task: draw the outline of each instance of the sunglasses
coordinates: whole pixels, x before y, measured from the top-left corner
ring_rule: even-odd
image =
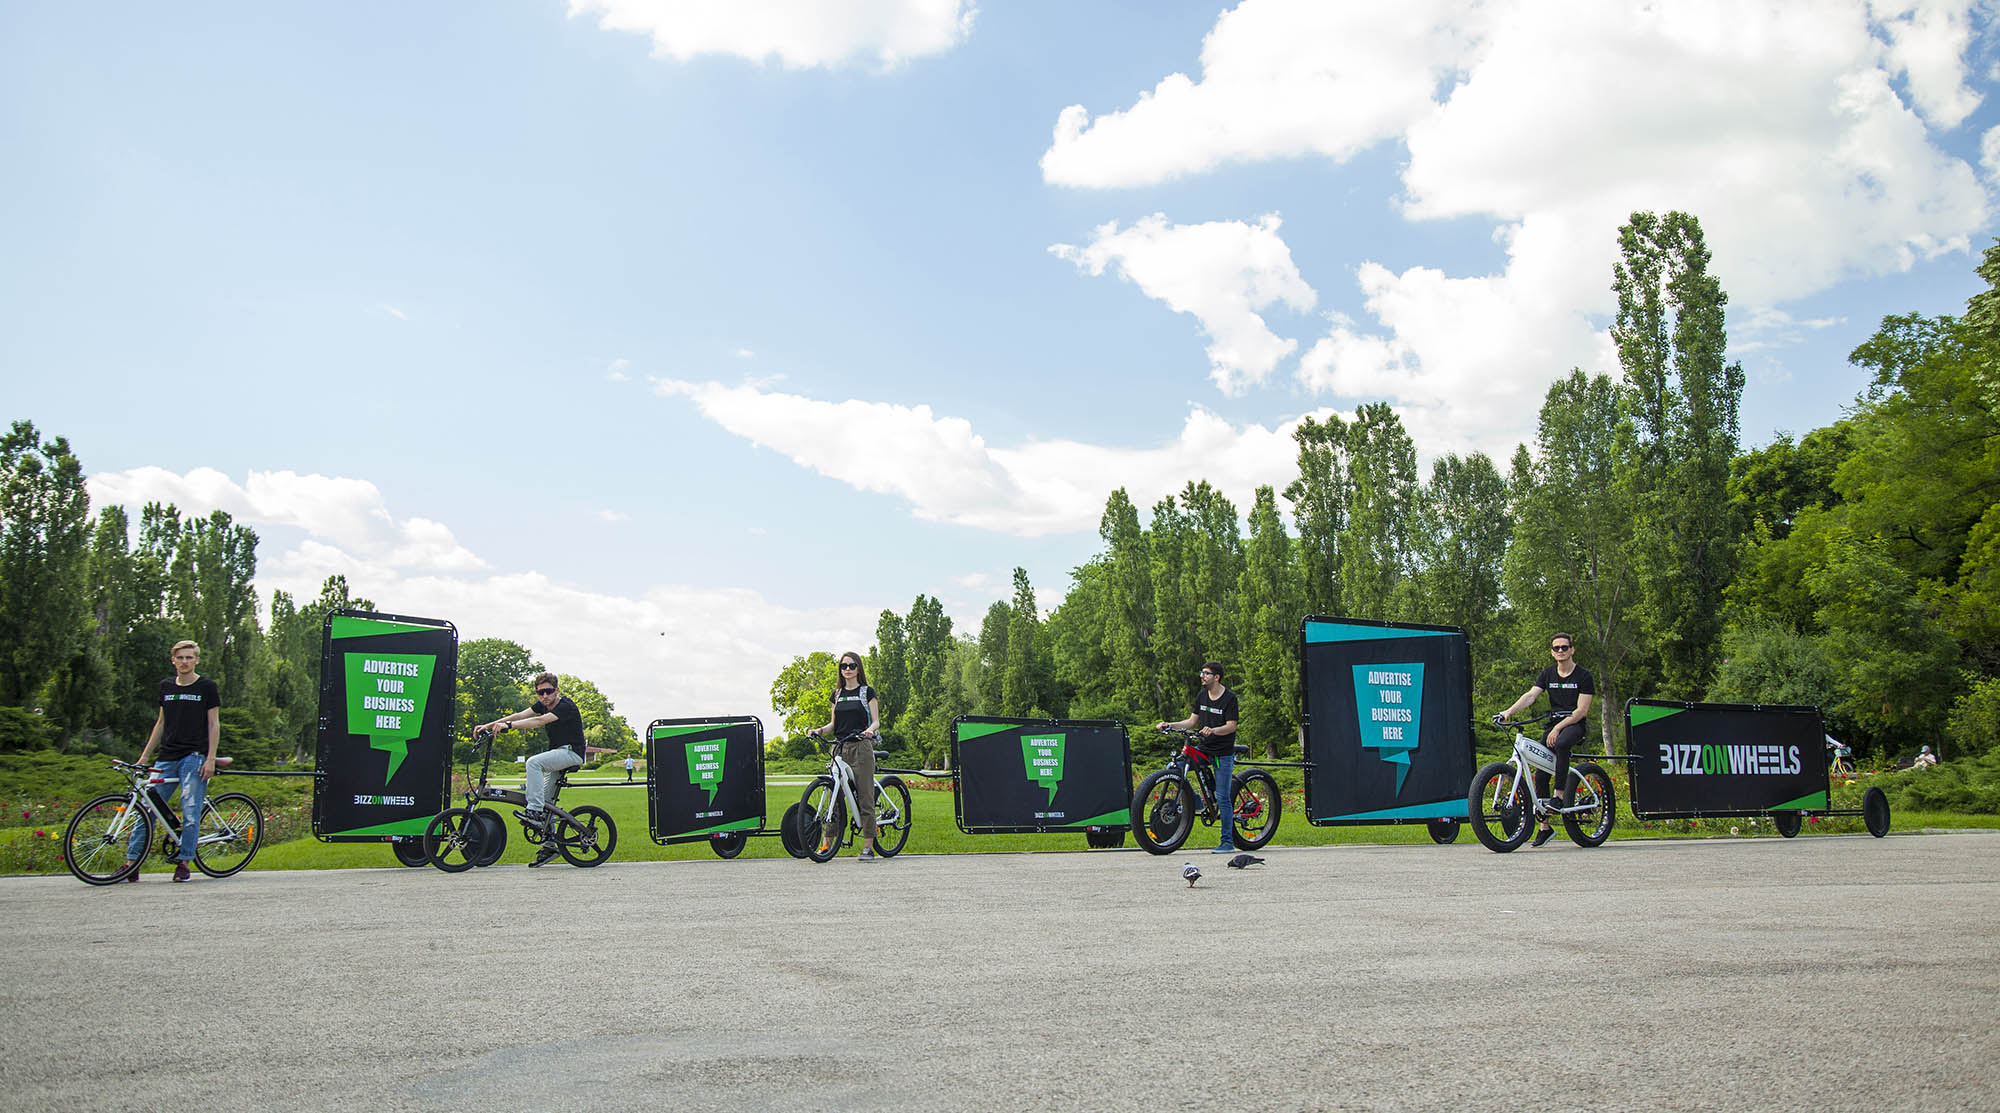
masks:
[[[1551,652],[1565,652],[1570,651],[1573,647],[1570,645],[1551,645]]]
[[[558,689],[551,687],[546,688],[540,688],[535,691],[538,696],[545,696],[555,694]]]
[[[859,668],[859,664],[854,662],[844,662],[839,666],[842,671],[855,670]]]

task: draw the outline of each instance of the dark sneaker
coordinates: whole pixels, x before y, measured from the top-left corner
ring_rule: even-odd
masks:
[[[137,868],[133,868],[132,871],[124,880],[129,883],[139,881],[141,871]]]
[[[1220,854],[1234,854],[1238,851],[1232,845],[1225,843],[1219,845],[1212,849],[1211,853]]]
[[[1553,835],[1553,828],[1548,826],[1543,826],[1538,831],[1532,840],[1531,847],[1540,847],[1547,843]]]
[[[546,830],[547,824],[547,816],[545,812],[524,810],[518,814],[521,822],[525,825],[541,830]]]
[[[863,861],[873,861],[878,857],[872,847],[864,847],[857,856],[858,860]]]
[[[559,853],[558,847],[551,843],[544,843],[533,861],[529,864],[531,868],[539,867],[556,858]]]
[[[177,861],[172,877],[173,882],[185,882],[189,880],[191,875],[187,862],[183,861]]]

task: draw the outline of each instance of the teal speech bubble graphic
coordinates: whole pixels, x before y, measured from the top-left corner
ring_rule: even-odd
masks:
[[[1362,747],[1380,750],[1381,761],[1397,765],[1396,790],[1399,794],[1410,769],[1411,754],[1419,745],[1424,665],[1420,663],[1353,665],[1354,686]]]
[[[347,732],[368,736],[370,747],[383,750],[390,756],[385,785],[393,779],[407,755],[409,742],[421,733],[429,690],[435,674],[435,654],[347,653],[345,657]]]
[[[1051,806],[1064,772],[1065,735],[1060,734],[1024,736],[1021,740],[1026,775],[1031,780],[1047,790]]]

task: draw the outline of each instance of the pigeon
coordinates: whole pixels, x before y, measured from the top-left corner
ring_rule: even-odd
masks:
[[[1185,863],[1180,875],[1187,880],[1189,888],[1194,888],[1196,882],[1202,874],[1198,867],[1191,862]]]
[[[1242,853],[1235,856],[1226,863],[1229,868],[1238,869],[1243,869],[1250,866],[1263,863],[1266,859],[1246,853]]]

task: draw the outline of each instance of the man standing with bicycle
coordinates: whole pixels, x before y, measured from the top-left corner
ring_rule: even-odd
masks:
[[[1494,721],[1504,721],[1531,705],[1546,691],[1552,710],[1566,713],[1547,732],[1545,743],[1556,755],[1552,798],[1549,791],[1550,781],[1545,773],[1535,772],[1537,791],[1560,809],[1570,806],[1567,781],[1572,750],[1586,735],[1585,721],[1594,697],[1594,680],[1589,671],[1576,664],[1573,658],[1574,640],[1568,633],[1557,633],[1551,639],[1550,650],[1555,659],[1553,664],[1544,668],[1529,689]],[[1530,845],[1540,848],[1553,835],[1553,828],[1547,816],[1542,816],[1540,828]]]
[[[580,767],[587,753],[611,751],[588,746],[579,709],[573,701],[560,693],[558,678],[551,672],[542,672],[533,679],[535,703],[523,710],[475,728],[475,734],[483,730],[505,731],[546,728],[548,748],[527,760],[524,790],[526,805],[521,817],[524,823],[547,830],[546,808],[551,787],[559,773]],[[559,851],[556,840],[545,840],[531,866],[538,867],[553,859]]]
[[[1157,723],[1155,729],[1198,729],[1200,750],[1214,761],[1216,768],[1216,801],[1220,814],[1221,834],[1213,853],[1234,853],[1233,770],[1235,751],[1234,736],[1238,728],[1238,697],[1223,684],[1223,666],[1217,661],[1207,661],[1199,673],[1201,686],[1196,692],[1194,713],[1182,721]]]
[[[208,782],[215,774],[219,735],[220,692],[215,682],[195,672],[200,660],[199,646],[191,640],[177,642],[169,652],[176,674],[160,682],[157,718],[137,761],[144,766],[157,747],[159,751],[159,766],[168,784],[157,794],[163,815],[169,812],[168,803],[177,785],[180,794],[182,818],[178,851],[172,881],[187,882],[198,846],[200,822]],[[126,850],[128,866],[142,856],[148,824],[136,823]],[[137,882],[140,875],[135,868],[126,880]]]

